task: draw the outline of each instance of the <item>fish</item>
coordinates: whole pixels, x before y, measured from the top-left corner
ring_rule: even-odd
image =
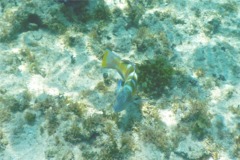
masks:
[[[118,83],[116,93],[116,99],[114,103],[113,108],[115,112],[120,112],[124,110],[124,109],[132,104],[133,98],[137,91],[137,77],[135,64],[127,60],[122,59],[120,56],[113,52],[109,50],[105,50],[103,56],[102,63],[102,67],[104,68],[115,69],[120,75],[122,79],[118,81]]]

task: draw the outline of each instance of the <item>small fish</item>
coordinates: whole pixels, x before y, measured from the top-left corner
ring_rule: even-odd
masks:
[[[131,104],[132,104],[133,97],[136,93],[137,85],[137,75],[135,71],[135,65],[131,62],[130,61],[121,59],[118,55],[111,51],[107,50],[106,50],[103,56],[102,65],[103,68],[107,68],[116,69],[117,71],[121,76],[123,80],[123,83],[120,79],[120,81],[118,81],[117,91],[115,92],[117,93],[116,100],[114,104],[113,108],[115,112],[119,112],[123,110]]]

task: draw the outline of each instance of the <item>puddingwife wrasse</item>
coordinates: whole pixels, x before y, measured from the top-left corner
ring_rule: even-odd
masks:
[[[133,97],[136,93],[137,85],[137,75],[135,71],[135,64],[127,60],[125,60],[121,59],[118,55],[111,51],[107,50],[104,53],[102,62],[102,66],[103,68],[107,68],[116,69],[117,71],[121,76],[123,80],[123,85],[121,81],[118,82],[116,100],[113,107],[115,112],[119,112],[123,110],[128,106],[130,105],[133,99]]]

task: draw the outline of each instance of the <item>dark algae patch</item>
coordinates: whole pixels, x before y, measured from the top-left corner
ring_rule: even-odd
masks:
[[[153,59],[146,60],[142,62],[143,63],[137,66],[138,81],[140,89],[141,90],[145,93],[149,95],[154,97],[158,97],[164,92],[165,88],[169,87],[171,83],[172,77],[175,72],[173,68],[169,62],[168,59],[163,56],[159,55],[161,56],[157,56]]]

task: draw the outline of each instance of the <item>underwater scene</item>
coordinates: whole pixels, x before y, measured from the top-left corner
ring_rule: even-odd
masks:
[[[0,160],[240,160],[240,0],[83,0],[0,0]]]

